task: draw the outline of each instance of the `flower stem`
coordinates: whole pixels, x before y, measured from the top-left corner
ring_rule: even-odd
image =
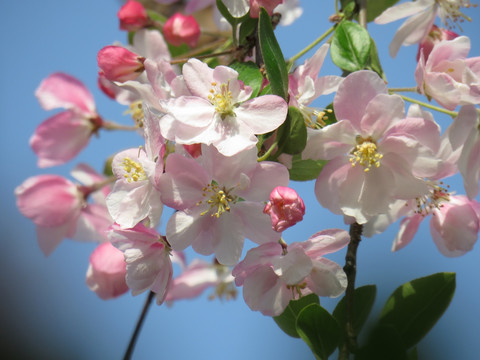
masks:
[[[366,29],[367,27],[367,5],[366,7],[367,0],[356,0],[359,7],[358,19],[360,26],[361,26]]]
[[[402,88],[389,88],[388,91],[391,92],[413,92],[417,93],[417,88],[415,87],[406,87]]]
[[[291,68],[296,60],[297,60],[313,48],[319,43],[322,41],[334,31],[335,27],[336,26],[333,26],[330,28],[323,34],[315,40],[313,42],[298,53],[289,59],[287,66],[288,69],[292,69]]]
[[[446,114],[454,118],[458,116],[458,112],[450,111],[443,108],[439,107],[411,98],[402,95],[398,95],[403,99],[406,101],[420,105],[420,106]]]
[[[234,53],[235,49],[229,49],[231,50],[227,50],[219,52],[209,54],[201,55],[196,56],[197,59],[204,59],[216,57],[220,56],[227,55]],[[176,64],[185,63],[191,58],[187,57],[186,58],[182,58],[173,60],[170,61],[170,64]]]
[[[139,128],[135,126],[129,126],[123,125],[110,121],[103,121],[102,125],[102,129],[103,128],[107,130],[118,130],[135,131]]]
[[[345,329],[347,337],[346,341],[340,349],[339,356],[339,360],[349,360],[349,354],[355,352],[357,348],[357,340],[355,330],[353,326],[354,318],[354,296],[356,272],[356,261],[357,251],[361,238],[363,227],[364,226],[357,223],[350,224],[350,242],[347,249],[345,266],[343,268],[347,276],[347,282],[348,280],[345,296],[345,302],[346,310],[345,308],[346,320]]]
[[[273,151],[277,146],[278,145],[278,141],[275,141],[270,147],[262,156],[257,159],[258,162],[264,161],[270,156]]]
[[[141,313],[136,325],[134,332],[131,337],[130,342],[123,358],[123,360],[130,360],[133,354],[133,353],[137,339],[149,308],[155,295],[155,293],[151,291],[150,291],[145,302]]]

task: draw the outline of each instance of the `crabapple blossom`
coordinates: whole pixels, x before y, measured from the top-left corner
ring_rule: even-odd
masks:
[[[314,234],[306,242],[295,242],[288,246],[273,242],[263,244],[248,251],[245,257],[232,271],[237,286],[243,286],[243,296],[246,303],[252,310],[259,311],[268,316],[278,316],[284,311],[290,300],[312,293],[322,296],[337,297],[343,293],[347,284],[346,274],[338,264],[323,257],[323,255],[340,250],[349,243],[350,237],[346,231],[337,229],[329,229]]]
[[[157,304],[162,304],[165,298],[172,279],[173,270],[171,258],[171,250],[166,238],[158,234],[156,230],[145,226],[139,222],[135,227],[128,229],[121,228],[118,224],[114,224],[108,231],[108,237],[114,246],[123,252],[126,264],[126,282],[128,286],[132,291],[132,295],[137,295],[145,291],[150,290],[156,294]]]
[[[103,182],[88,186],[79,186],[69,180],[57,175],[38,175],[27,179],[14,190],[17,198],[17,206],[22,214],[33,221],[37,227],[36,229],[39,246],[45,255],[49,256],[65,237],[85,241],[104,241],[104,231],[113,223],[103,204],[87,203],[86,199],[89,194],[104,186]],[[91,177],[93,170],[84,165],[82,169],[77,169],[77,173],[82,173],[84,177]]]
[[[188,267],[184,269],[180,275],[174,278],[169,289],[165,300],[167,303],[183,299],[190,299],[198,296],[208,288],[214,287],[214,292],[209,298],[218,297],[228,299],[236,297],[236,290],[233,283],[233,277],[229,268],[223,265],[217,263],[213,264],[207,262],[200,259],[194,259]]]
[[[449,128],[449,138],[453,148],[460,150],[460,156],[458,160],[458,168],[462,177],[467,196],[471,199],[475,198],[479,192],[480,170],[480,165],[479,161],[480,155],[480,125],[479,114],[474,106],[467,105],[460,108],[458,115],[454,120],[452,124]]]
[[[194,17],[190,15],[186,16],[180,13],[174,13],[165,23],[163,29],[163,34],[167,42],[175,46],[179,46],[184,43],[191,47],[195,47],[197,43],[200,36],[200,28],[197,22]]]
[[[138,223],[146,218],[152,227],[158,225],[163,209],[163,205],[160,199],[159,186],[159,179],[163,171],[163,157],[165,150],[165,143],[159,132],[158,124],[153,117],[147,116],[145,120],[145,148],[125,150],[115,155],[112,162],[112,170],[117,179],[112,191],[106,199],[109,212],[116,223],[125,228],[132,228]]]
[[[151,22],[149,18],[146,10],[140,2],[132,0],[128,0],[120,9],[117,14],[120,24],[120,29],[128,31],[136,31],[148,26]]]
[[[117,297],[125,293],[129,290],[125,280],[126,272],[126,264],[124,258],[123,253],[113,246],[109,241],[100,244],[92,253],[89,260],[89,265],[86,276],[86,283],[90,290],[96,293],[101,299],[105,300]]]
[[[38,157],[38,166],[43,168],[63,164],[73,158],[87,145],[92,134],[96,133],[103,126],[103,121],[96,111],[93,97],[89,90],[77,79],[70,75],[58,72],[51,75],[42,81],[35,94],[44,110],[51,110],[57,108],[64,108],[65,110],[52,116],[39,125],[30,139],[30,145]]]
[[[419,61],[422,50],[424,55],[425,60],[427,60],[430,53],[435,45],[442,41],[447,40],[451,40],[459,36],[458,34],[450,30],[440,28],[436,25],[432,25],[432,27],[427,35],[419,44],[417,55],[417,62]]]
[[[123,47],[109,45],[100,50],[97,55],[97,59],[98,65],[104,75],[108,80],[113,81],[124,82],[128,80],[135,80],[144,70],[144,66],[145,58],[144,58],[129,50]]]
[[[467,18],[461,11],[462,7],[469,8],[471,5],[469,0],[420,0],[416,1],[408,1],[388,8],[373,21],[377,24],[386,24],[406,17],[410,17],[399,27],[389,47],[391,57],[395,57],[402,45],[410,45],[421,42],[428,34],[437,15],[447,26],[449,22],[454,23],[458,20],[462,20]]]
[[[162,203],[177,210],[168,221],[166,235],[174,250],[183,250],[191,244],[196,252],[205,255],[215,254],[219,262],[224,265],[235,265],[241,255],[245,237],[259,244],[266,242],[278,240],[280,235],[272,229],[269,216],[263,213],[264,201],[268,199],[270,193],[275,186],[288,184],[288,171],[283,165],[271,162],[257,162],[256,148],[250,149],[229,157],[223,156],[215,147],[202,145],[202,155],[195,159],[176,154],[169,155],[166,162],[166,172],[160,179],[160,188]]]
[[[202,143],[215,146],[219,152],[226,156],[232,156],[244,150],[253,148],[258,141],[255,134],[262,134],[275,130],[285,121],[288,108],[287,104],[281,97],[274,95],[265,95],[249,99],[253,90],[238,80],[238,72],[226,66],[218,66],[212,70],[208,65],[196,59],[191,59],[183,67],[183,77],[187,88],[191,91],[191,96],[181,96],[160,102],[167,114],[160,119],[160,129],[163,136],[180,144],[187,144]]]
[[[315,193],[320,204],[335,213],[353,217],[358,224],[363,224],[376,215],[387,212],[391,204],[397,199],[410,199],[426,191],[425,182],[420,178],[433,174],[439,166],[439,161],[434,157],[440,146],[440,130],[438,125],[430,118],[405,117],[403,100],[398,95],[389,95],[385,83],[376,73],[369,71],[357,71],[347,76],[340,85],[334,100],[334,109],[338,122],[311,133],[302,156],[304,158],[330,160],[321,171],[315,186]],[[363,89],[360,94],[357,89]]]
[[[311,102],[321,95],[333,93],[338,87],[343,78],[335,75],[329,75],[318,78],[319,73],[329,49],[329,44],[324,44],[318,49],[312,57],[308,59],[301,65],[296,68],[293,73],[289,75],[289,105],[297,107],[302,113],[308,128],[314,128],[325,125],[323,118],[325,112],[309,106]]]
[[[282,186],[278,186],[270,193],[270,200],[264,208],[264,213],[269,214],[271,219],[272,227],[276,232],[281,232],[302,220],[305,213],[305,206],[303,201],[294,189]]]
[[[467,58],[470,48],[470,39],[464,35],[448,41],[443,41],[434,46],[427,60],[421,54],[415,73],[415,77],[419,91],[429,97],[434,99],[441,105],[449,110],[453,110],[459,105],[480,104],[480,57]]]

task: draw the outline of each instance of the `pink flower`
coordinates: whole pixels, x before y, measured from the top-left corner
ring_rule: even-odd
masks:
[[[452,31],[446,29],[440,28],[436,25],[432,25],[429,33],[419,44],[417,55],[417,62],[419,61],[422,50],[424,55],[425,60],[427,60],[430,53],[435,45],[442,41],[447,40],[451,40],[459,36],[458,34]]]
[[[105,208],[102,204],[86,203],[86,197],[93,191],[98,190],[98,185],[94,183],[90,186],[79,186],[60,176],[54,175],[39,175],[27,179],[14,190],[17,198],[17,206],[22,214],[33,221],[37,227],[37,236],[40,247],[44,254],[49,255],[65,237],[82,240],[97,241],[104,241],[103,232],[111,225],[112,221]],[[90,179],[96,175],[90,168],[83,166],[82,170],[77,168],[77,172]]]
[[[189,47],[195,47],[197,43],[200,36],[200,28],[197,22],[193,16],[186,16],[180,13],[176,13],[168,19],[165,23],[163,29],[163,33],[166,40],[171,44],[175,46],[179,46],[185,42]]]
[[[321,171],[315,186],[315,193],[320,204],[335,213],[353,217],[359,223],[363,224],[376,215],[387,212],[391,204],[397,199],[409,199],[425,192],[427,187],[421,178],[432,174],[438,169],[439,161],[434,157],[440,146],[440,128],[431,118],[405,117],[403,100],[398,95],[389,95],[385,83],[376,73],[369,71],[358,71],[347,76],[341,84],[334,99],[334,109],[338,122],[318,130],[312,131],[302,156],[304,158],[330,160]]]
[[[173,270],[170,255],[170,247],[164,237],[159,235],[154,229],[148,228],[141,224],[137,224],[133,229],[123,229],[115,223],[111,228],[108,233],[109,238],[113,245],[123,252],[125,259],[127,272],[126,277],[126,282],[128,286],[132,291],[132,295],[137,295],[145,291],[150,290],[156,294],[157,304],[162,304],[165,299],[168,289],[171,283]]]
[[[139,2],[132,0],[128,0],[120,9],[117,14],[120,22],[120,29],[128,31],[136,31],[142,29],[150,24],[150,20],[146,11],[143,5]]]
[[[410,45],[421,42],[428,34],[437,15],[441,18],[442,22],[448,25],[448,22],[456,22],[459,18],[461,22],[465,16],[460,10],[463,7],[469,8],[471,5],[469,0],[419,0],[411,2],[405,2],[388,8],[379,16],[375,20],[375,24],[386,24],[398,20],[402,18],[409,17],[401,26],[396,33],[390,45],[390,53],[392,57],[395,57],[399,49],[403,45]]]
[[[119,46],[106,46],[100,50],[97,55],[97,59],[98,65],[104,75],[108,80],[113,81],[124,82],[128,80],[135,80],[144,70],[144,66],[145,58],[142,57],[131,51],[130,51],[123,47]]]
[[[427,60],[421,55],[415,73],[415,77],[419,91],[427,96],[432,98],[448,110],[453,110],[459,105],[480,104],[480,57],[467,58],[470,48],[470,39],[465,36],[461,36],[449,41],[443,41],[434,46]]]
[[[449,138],[453,148],[460,150],[460,156],[458,160],[458,168],[462,177],[467,196],[472,200],[479,194],[480,168],[480,122],[479,115],[476,108],[471,105],[467,105],[460,108],[458,115],[449,128]]]
[[[279,234],[272,230],[269,217],[263,213],[263,203],[276,185],[288,185],[288,170],[281,164],[269,162],[257,162],[255,148],[230,157],[223,156],[214,147],[202,145],[202,156],[195,160],[178,154],[169,155],[166,162],[166,172],[160,179],[160,188],[162,203],[177,210],[167,222],[167,237],[174,250],[183,250],[191,244],[196,252],[205,255],[215,254],[219,262],[224,265],[235,265],[241,255],[245,238],[260,243],[278,240]]]
[[[93,252],[90,257],[89,265],[86,276],[86,283],[90,290],[94,291],[101,299],[105,300],[117,297],[125,293],[129,290],[125,280],[126,272],[126,264],[124,258],[123,253],[117,249],[109,242],[103,242]]]
[[[271,217],[272,228],[277,232],[281,232],[302,220],[305,213],[305,206],[303,201],[296,192],[296,191],[290,188],[281,186],[277,186],[270,194],[270,200],[265,207],[263,211]]]
[[[196,258],[180,275],[173,279],[172,283],[169,289],[165,300],[167,303],[183,299],[191,299],[201,295],[207,288],[214,287],[215,291],[211,298],[218,297],[228,299],[236,297],[236,290],[233,284],[233,278],[229,268],[220,264],[212,264]]]
[[[175,141],[180,144],[186,144],[203,143],[207,145],[213,144],[224,156],[231,156],[243,150],[253,148],[257,142],[256,134],[263,134],[274,130],[280,126],[285,120],[288,108],[287,104],[281,97],[273,95],[266,95],[254,98],[249,100],[252,90],[239,81],[237,72],[227,66],[218,66],[214,69],[209,68],[206,64],[196,59],[191,59],[183,67],[183,75],[185,83],[192,96],[183,96],[160,102],[167,114],[160,119],[160,129],[162,134],[166,139]],[[190,110],[195,107],[195,111]]]
[[[304,242],[297,242],[287,246],[283,246],[274,242],[263,244],[248,251],[244,259],[232,271],[237,286],[243,286],[243,297],[248,306],[255,311],[259,311],[268,316],[278,316],[284,311],[289,301],[311,293],[315,293],[320,296],[337,297],[343,293],[347,284],[347,278],[342,268],[334,262],[324,258],[323,255],[340,250],[349,243],[350,237],[346,231],[337,229],[331,229],[316,233]]]
[[[30,140],[30,145],[38,157],[38,167],[48,167],[63,164],[73,158],[88,144],[90,137],[102,127],[103,121],[96,111],[92,94],[79,80],[67,74],[61,73],[54,73],[42,81],[35,94],[44,110],[50,110],[61,107],[67,110],[52,116],[39,125]]]
[[[464,196],[453,196],[442,191],[438,191],[433,194],[428,203],[420,207],[416,207],[414,213],[406,217],[401,221],[399,233],[395,239],[391,250],[396,251],[404,247],[411,242],[421,222],[427,215],[432,214],[430,222],[430,231],[435,244],[440,252],[447,257],[455,257],[463,255],[472,249],[477,240],[480,227],[480,204],[475,200],[470,200]]]

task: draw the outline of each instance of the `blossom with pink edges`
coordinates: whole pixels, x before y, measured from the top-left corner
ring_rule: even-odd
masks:
[[[346,275],[340,265],[322,256],[339,250],[346,246],[350,240],[349,234],[345,230],[335,229],[329,229],[314,234],[306,242],[295,242],[288,246],[273,242],[263,244],[248,251],[245,257],[232,271],[237,286],[243,286],[243,297],[248,306],[255,311],[259,311],[268,316],[278,316],[283,312],[290,301],[311,293],[321,296],[337,297],[343,293],[346,288],[347,282]]]
[[[57,108],[64,108],[65,110],[52,116],[39,125],[30,139],[30,145],[38,157],[38,166],[43,168],[63,164],[72,159],[88,144],[90,137],[102,127],[103,121],[96,111],[94,99],[92,95],[82,82],[70,75],[58,72],[51,75],[42,81],[35,94],[41,105],[45,110],[51,110]]]
[[[219,262],[224,265],[235,265],[241,255],[245,237],[259,244],[278,240],[280,235],[272,229],[269,216],[263,213],[264,203],[275,186],[288,184],[288,171],[283,165],[271,162],[257,162],[256,149],[247,150],[230,157],[222,156],[215,147],[202,145],[202,154],[197,160],[177,154],[169,155],[166,162],[166,172],[160,179],[159,187],[162,201],[165,205],[177,210],[168,221],[166,235],[174,250],[182,250],[191,245],[196,252],[205,255],[215,254]]]
[[[282,186],[278,186],[271,192],[269,201],[264,209],[264,213],[269,214],[271,219],[272,227],[276,232],[281,232],[302,220],[305,213],[305,206],[303,201],[294,189]]]
[[[285,121],[288,108],[287,104],[281,97],[274,95],[264,95],[250,99],[252,89],[238,80],[238,72],[226,66],[218,66],[212,70],[208,65],[196,59],[191,59],[183,67],[183,78],[191,96],[181,96],[160,102],[167,114],[160,119],[160,129],[163,136],[180,144],[190,144],[201,143],[215,146],[219,152],[226,156],[232,156],[244,150],[255,147],[257,140],[255,134],[262,134],[275,130]],[[195,107],[195,111],[190,110]]]
[[[96,293],[98,297],[104,300],[115,298],[125,293],[129,290],[125,280],[126,272],[126,265],[123,253],[116,248],[109,242],[103,242],[93,251],[90,257],[86,277],[86,283],[90,290]]]
[[[171,258],[171,250],[169,245],[165,238],[157,233],[156,229],[148,228],[141,223],[130,229],[123,229],[115,223],[108,231],[108,237],[114,246],[123,252],[126,264],[126,282],[131,291],[134,296],[149,290],[156,294],[157,304],[162,304],[165,299],[167,292],[172,280],[173,269]]]
[[[100,177],[94,170],[85,165],[76,169],[76,173],[92,180],[92,186],[83,186],[75,184],[69,180],[57,175],[40,175],[28,178],[14,190],[17,198],[17,206],[22,214],[33,221],[36,226],[37,237],[40,248],[46,256],[50,255],[65,237],[83,241],[105,241],[104,232],[113,222],[104,204],[88,203],[86,199],[88,195],[104,186],[103,180],[99,182],[94,182]]]
[[[449,110],[453,110],[459,105],[480,104],[480,57],[467,58],[470,48],[470,39],[464,35],[448,41],[443,41],[434,46],[427,60],[421,54],[415,73],[415,77],[419,91],[428,97],[432,98],[442,106]]]
[[[442,41],[447,40],[451,40],[459,36],[458,34],[450,30],[444,29],[445,28],[440,28],[436,25],[432,25],[432,27],[427,35],[419,44],[417,55],[417,61],[419,61],[421,53],[423,52],[425,60],[427,60],[430,53],[435,45]]]
[[[437,171],[440,161],[434,157],[440,146],[440,128],[432,119],[419,117],[405,117],[404,101],[398,95],[389,95],[384,81],[373,71],[358,71],[347,76],[340,85],[334,99],[334,109],[338,122],[315,131],[310,134],[307,145],[302,154],[303,158],[330,160],[324,167],[316,181],[315,192],[320,204],[335,213],[353,217],[359,224],[363,224],[376,215],[387,212],[391,204],[397,199],[409,199],[425,192],[427,187],[421,178],[431,175]]]

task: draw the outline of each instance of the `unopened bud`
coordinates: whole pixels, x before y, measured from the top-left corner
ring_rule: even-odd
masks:
[[[142,57],[120,46],[107,46],[98,51],[97,58],[98,65],[106,78],[111,81],[123,82],[136,79],[144,70],[144,64],[145,58]]]
[[[425,61],[426,61],[434,46],[438,43],[445,40],[451,40],[459,36],[458,34],[452,31],[446,29],[440,28],[433,24],[429,33],[419,44],[417,55],[417,61],[419,60],[422,49],[423,50]]]
[[[279,5],[283,3],[283,0],[250,0],[250,17],[254,18],[258,18],[259,16],[260,8],[263,7],[267,11],[269,15],[273,15],[273,10]]]
[[[265,207],[263,212],[270,215],[273,231],[281,232],[302,220],[305,213],[305,206],[303,201],[297,193],[296,191],[290,188],[281,186],[277,186],[270,194],[270,200]]]
[[[164,36],[167,41],[171,44],[175,46],[179,46],[185,42],[189,47],[195,47],[197,43],[200,36],[200,28],[197,22],[193,16],[187,16],[177,13],[171,17],[167,20],[163,28]]]
[[[120,22],[120,29],[128,31],[136,31],[142,29],[150,24],[150,20],[146,11],[143,5],[136,1],[132,0],[128,0],[120,9],[117,14]]]

